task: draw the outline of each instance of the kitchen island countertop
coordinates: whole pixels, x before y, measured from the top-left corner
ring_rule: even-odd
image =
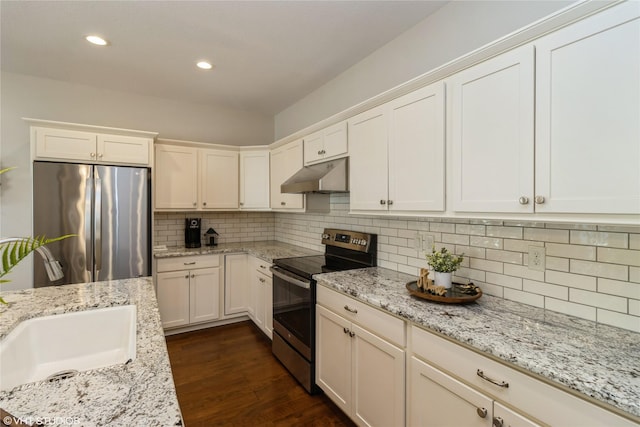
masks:
[[[136,359],[129,363],[81,372],[70,378],[53,382],[42,381],[23,385],[8,391],[0,391],[0,407],[14,416],[34,423],[39,419],[51,425],[112,426],[178,426],[183,425],[152,281],[151,277],[31,289],[18,291],[3,292],[2,296],[10,305],[0,307],[0,340],[4,337],[20,322],[30,318],[130,304],[137,305],[137,326]]]
[[[240,253],[245,252],[271,263],[274,259],[312,255],[322,255],[322,252],[316,251],[287,243],[276,241],[259,241],[255,242],[241,242],[225,243],[214,246],[203,246],[199,248],[170,247],[165,250],[153,252],[156,259],[197,255],[217,254]]]
[[[474,303],[463,305],[439,304],[412,297],[405,287],[407,282],[416,280],[414,276],[377,267],[315,275],[318,284],[339,291],[415,324],[447,336],[476,350],[501,360],[512,366],[519,368],[553,384],[559,384],[640,418],[640,334],[495,297],[484,295]]]

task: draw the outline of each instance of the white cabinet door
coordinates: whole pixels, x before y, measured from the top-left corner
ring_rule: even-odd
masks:
[[[74,160],[91,162],[97,160],[96,145],[97,138],[95,133],[61,129],[39,128],[35,128],[36,142],[36,157],[41,158]]]
[[[359,424],[371,426],[405,426],[405,351],[354,324],[350,327],[354,335],[352,340],[353,400],[353,416]]]
[[[256,271],[252,271],[252,291],[255,297],[255,301],[254,322],[260,329],[265,330],[266,313],[265,294],[266,276]]]
[[[631,1],[612,8],[535,41],[536,51],[536,195],[544,198],[535,206],[538,212],[612,213],[629,214],[640,214],[640,2]]]
[[[316,382],[330,399],[346,414],[351,414],[352,400],[352,379],[351,338],[348,332],[352,323],[321,306],[316,306]]]
[[[259,150],[255,151],[240,152],[240,209],[269,209],[270,205],[270,184],[269,179],[270,175],[269,168],[269,150]]]
[[[411,370],[409,398],[410,402],[409,425],[413,427],[426,426],[453,427],[490,427],[492,423],[492,399],[478,392],[419,359],[411,356]]]
[[[190,271],[175,271],[173,272],[165,272],[157,274],[157,300],[163,328],[168,328],[186,325],[190,322],[190,297],[189,299],[190,288],[189,281]]]
[[[272,339],[273,329],[273,282],[272,277],[264,276],[265,282],[263,283],[264,293],[264,305],[265,309],[264,320],[264,331],[269,338]]]
[[[494,402],[493,407],[493,414],[494,426],[507,427],[541,427],[540,425],[497,402]]]
[[[166,145],[155,145],[155,208],[160,209],[196,209],[198,197],[198,153],[196,148]]]
[[[450,141],[452,149],[452,197],[454,210],[460,212],[533,212],[534,110],[534,51],[532,46],[525,45],[455,74],[449,80]]]
[[[209,268],[205,269],[194,270],[190,271],[190,323],[196,323],[218,319],[220,316],[220,268]]]
[[[323,159],[324,139],[324,134],[322,130],[306,136],[303,140],[304,152],[304,161],[305,165],[315,163]]]
[[[444,211],[445,167],[445,110],[444,83],[438,82],[399,98],[389,103],[389,145],[388,149],[389,181],[388,198],[389,210],[414,211]]]
[[[227,315],[248,312],[248,298],[249,294],[248,290],[249,272],[248,254],[233,254],[225,256],[225,280],[224,287],[225,291],[224,296],[224,313]]]
[[[206,210],[213,209],[237,209],[239,206],[239,157],[238,152],[219,150],[200,150],[200,201],[201,208]]]
[[[351,210],[387,210],[388,188],[388,157],[387,152],[388,130],[388,117],[385,113],[385,106],[380,106],[349,119],[348,123],[350,162],[349,168],[350,206]]]
[[[145,138],[119,135],[97,134],[97,160],[109,163],[120,163],[144,165],[149,165],[150,161],[150,147],[153,140]]]
[[[297,140],[271,151],[271,207],[274,209],[302,209],[304,205],[304,196],[301,194],[289,194],[281,193],[280,188],[281,184],[303,167],[303,144],[302,140]]]

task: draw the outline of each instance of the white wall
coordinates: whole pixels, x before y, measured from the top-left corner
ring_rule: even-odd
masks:
[[[16,166],[17,169],[2,176],[2,209],[0,213],[0,228],[6,236],[27,236],[32,234],[31,169],[29,127],[21,118],[25,117],[158,132],[162,138],[181,139],[235,145],[263,145],[273,142],[273,118],[247,112],[101,89],[53,80],[3,72],[1,76],[0,111],[0,144],[1,150],[0,167]],[[1,285],[3,290],[31,288],[31,256],[27,262],[22,262],[11,275],[11,283]]]
[[[326,84],[276,115],[275,120],[275,140],[280,139],[427,72],[544,17],[572,3],[572,1],[453,1],[370,55]]]

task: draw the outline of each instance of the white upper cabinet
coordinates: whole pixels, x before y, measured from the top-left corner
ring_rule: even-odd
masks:
[[[346,156],[348,153],[347,121],[343,121],[314,133],[304,138],[304,164],[306,165]]]
[[[271,151],[270,156],[271,192],[271,207],[274,209],[302,209],[304,206],[304,196],[301,194],[292,194],[282,193],[280,188],[281,184],[303,167],[303,140],[296,140]]]
[[[453,210],[460,212],[533,212],[534,124],[534,49],[530,44],[503,54],[455,74],[449,80],[448,106],[450,113],[450,127],[452,196]]]
[[[156,209],[197,209],[198,205],[198,149],[191,147],[161,144],[155,146],[155,165],[154,170],[155,180],[154,184],[155,190],[154,204]]]
[[[359,114],[348,121],[350,140],[349,180],[350,192],[350,210],[387,210],[388,186],[388,157],[387,153],[388,131],[388,116],[385,112],[387,106],[381,106]]]
[[[630,1],[606,10],[535,41],[536,51],[536,182],[536,211],[560,213],[605,213],[640,214],[640,2]]]
[[[353,211],[366,210],[398,212],[444,211],[444,178],[445,126],[444,83],[438,82],[358,115],[348,121],[350,140],[350,206]]]
[[[389,143],[388,147],[389,183],[388,191],[389,197],[389,210],[408,211],[444,211],[445,171],[445,106],[444,83],[438,82],[401,97],[389,103]]]
[[[35,159],[66,160],[93,163],[120,164],[126,164],[148,166],[150,162],[150,152],[153,138],[115,134],[100,133],[69,129],[39,127],[35,127]],[[74,125],[78,127],[84,126]]]
[[[242,151],[240,154],[240,209],[269,209],[270,205],[270,183],[269,160],[269,149]]]
[[[199,154],[200,160],[200,207],[205,210],[220,209],[237,209],[239,205],[239,152],[233,151],[201,149]]]

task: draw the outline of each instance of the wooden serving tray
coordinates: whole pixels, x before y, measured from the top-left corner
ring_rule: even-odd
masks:
[[[411,295],[426,300],[436,302],[454,304],[463,304],[473,302],[482,296],[482,292],[480,288],[476,286],[475,289],[475,293],[466,293],[461,291],[460,287],[465,285],[453,283],[451,288],[447,290],[446,295],[442,296],[432,294],[424,292],[418,289],[416,281],[411,281],[406,284],[407,289]]]

